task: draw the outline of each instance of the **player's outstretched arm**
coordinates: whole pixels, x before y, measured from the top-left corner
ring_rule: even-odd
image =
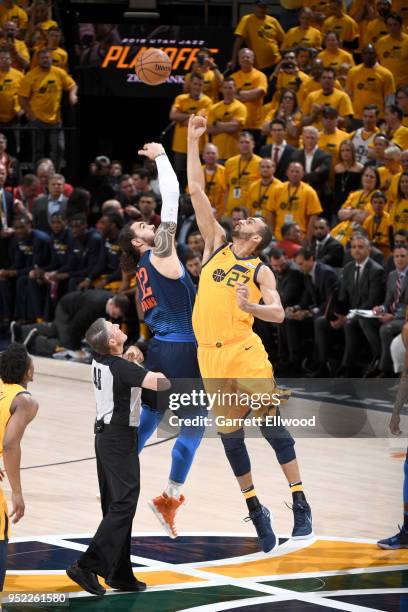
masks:
[[[213,251],[223,244],[226,240],[225,231],[215,219],[211,204],[205,192],[204,185],[204,178],[201,166],[199,151],[199,142],[200,138],[205,132],[207,128],[207,122],[206,117],[191,115],[189,120],[188,131],[188,143],[187,164],[188,186],[199,230],[202,235],[205,242],[205,250],[203,260],[203,264],[210,257]]]
[[[246,286],[242,283],[237,284],[237,302],[239,307],[245,312],[251,313],[254,316],[264,321],[276,323],[282,323],[284,319],[284,311],[279,294],[276,289],[276,282],[272,271],[268,267],[263,265],[260,269],[258,275],[257,280],[259,284],[264,304],[252,303],[248,302],[249,292]]]
[[[162,373],[149,371],[146,375],[144,379],[142,384],[142,388],[143,388],[155,391],[161,391],[169,389],[171,387],[171,383],[169,379]]]
[[[13,517],[12,522],[17,523],[24,516],[25,506],[22,492],[20,475],[21,449],[20,443],[27,425],[33,420],[37,413],[38,409],[38,403],[29,395],[24,393],[17,396],[13,402],[11,410],[12,414],[6,427],[3,444],[3,457],[5,470],[9,480],[12,491],[12,511],[9,517]]]
[[[162,145],[158,143],[147,143],[138,153],[143,156],[155,161],[158,172],[159,185],[162,198],[161,223],[155,234],[154,243],[155,245],[152,254],[155,259],[155,265],[163,275],[179,278],[181,270],[175,247],[175,235],[176,233],[180,191],[177,177]]]

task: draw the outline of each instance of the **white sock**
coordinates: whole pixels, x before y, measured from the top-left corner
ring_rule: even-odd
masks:
[[[165,492],[169,497],[173,497],[174,498],[179,499],[181,493],[181,489],[183,485],[183,483],[178,483],[169,479],[167,487],[165,491]]]

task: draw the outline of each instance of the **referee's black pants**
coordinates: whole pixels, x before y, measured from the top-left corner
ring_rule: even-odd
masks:
[[[103,517],[96,533],[87,550],[79,559],[79,565],[92,571],[108,581],[113,580],[125,583],[134,582],[134,576],[130,560],[131,534],[133,520],[136,510],[140,489],[140,471],[138,453],[137,428],[123,426],[105,425],[102,433],[96,433],[95,440],[97,467]]]

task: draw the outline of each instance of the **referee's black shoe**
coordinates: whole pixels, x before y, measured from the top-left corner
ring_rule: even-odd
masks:
[[[114,580],[106,581],[106,584],[115,590],[131,592],[146,591],[146,583],[140,581],[135,578],[135,580],[131,582],[127,583],[122,582]]]
[[[88,592],[95,595],[103,595],[107,592],[100,584],[95,573],[88,569],[80,567],[77,561],[70,566],[65,570],[70,579],[72,580]]]

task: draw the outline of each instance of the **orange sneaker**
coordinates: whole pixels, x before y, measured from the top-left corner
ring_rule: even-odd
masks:
[[[178,536],[175,524],[175,515],[178,509],[185,501],[185,497],[182,495],[177,499],[173,497],[169,497],[164,491],[163,494],[149,501],[148,504],[151,509],[158,519],[164,529],[170,538],[174,539]]]

